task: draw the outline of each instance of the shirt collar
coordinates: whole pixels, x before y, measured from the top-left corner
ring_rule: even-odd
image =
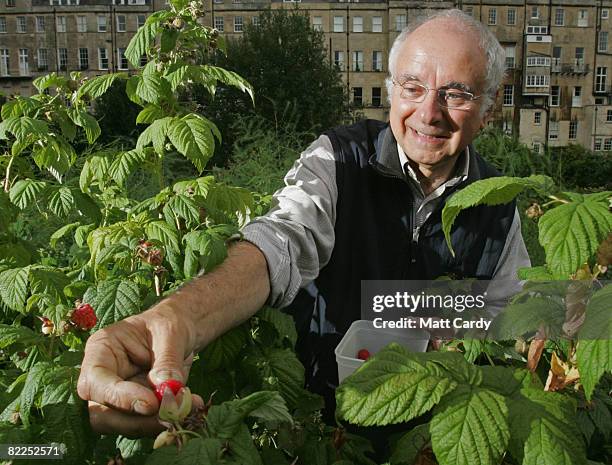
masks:
[[[465,151],[460,155],[452,177],[443,184],[450,186],[456,185],[467,178],[469,171],[470,147],[467,145]],[[410,167],[409,161],[405,153],[399,143],[397,143],[397,148],[399,156],[399,161],[405,175],[419,184],[416,174],[411,166]]]

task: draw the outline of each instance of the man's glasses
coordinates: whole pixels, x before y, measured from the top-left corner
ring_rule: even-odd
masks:
[[[430,90],[437,92],[439,105],[450,109],[469,110],[473,108],[476,100],[483,96],[481,95],[475,96],[474,94],[457,89],[447,88],[432,89],[422,84],[412,81],[407,81],[400,83],[393,77],[392,82],[401,88],[400,97],[409,101],[419,103],[423,102]]]

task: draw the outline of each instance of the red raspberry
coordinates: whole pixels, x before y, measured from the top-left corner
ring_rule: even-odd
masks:
[[[161,402],[166,388],[170,389],[175,396],[177,395],[180,390],[185,385],[181,381],[173,379],[169,379],[159,384],[155,385],[155,394],[159,402]]]
[[[357,358],[363,360],[367,360],[369,359],[371,355],[369,351],[366,349],[360,349],[357,354]]]
[[[97,322],[97,318],[95,312],[93,308],[90,304],[85,303],[79,305],[73,312],[69,320],[78,328],[82,330],[88,331],[95,326]]]

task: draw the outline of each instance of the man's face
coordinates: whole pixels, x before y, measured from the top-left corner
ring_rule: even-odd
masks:
[[[485,85],[486,59],[484,54],[478,46],[476,36],[472,33],[459,30],[457,24],[444,18],[428,22],[414,30],[402,45],[398,56],[394,78],[398,82],[403,83],[408,79],[433,89],[444,88],[464,89],[476,95],[481,95]],[[393,133],[409,159],[420,165],[432,168],[441,166],[453,161],[474,138],[484,123],[484,118],[481,114],[482,97],[472,102],[471,107],[467,110],[451,109],[439,105],[437,93],[430,90],[420,104],[401,98],[401,87],[395,84],[391,99],[390,122]]]

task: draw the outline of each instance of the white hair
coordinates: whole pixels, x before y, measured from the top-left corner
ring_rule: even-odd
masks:
[[[385,79],[388,102],[391,103],[391,97],[393,89],[392,79],[396,70],[396,64],[401,46],[412,32],[425,23],[438,19],[449,19],[458,23],[463,29],[477,34],[479,38],[478,44],[486,56],[486,65],[485,88],[483,92],[483,104],[481,108],[482,115],[494,104],[497,91],[505,74],[505,52],[494,34],[479,21],[457,9],[446,9],[442,10],[430,11],[410,22],[402,31],[395,40],[390,51],[388,65],[390,76]]]

